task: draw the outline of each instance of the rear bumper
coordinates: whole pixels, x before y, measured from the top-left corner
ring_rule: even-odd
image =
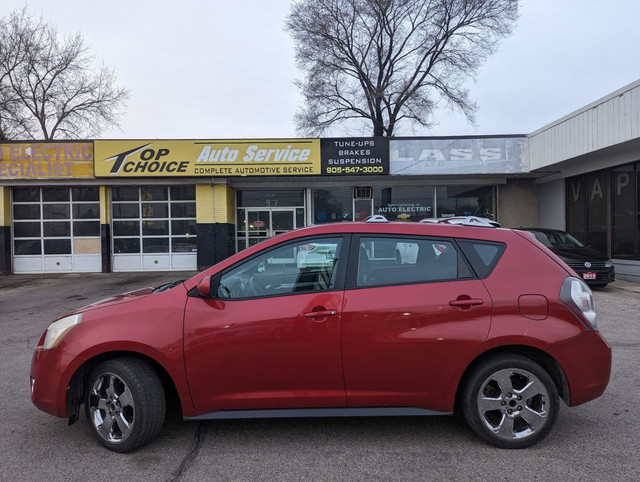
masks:
[[[597,398],[603,394],[610,380],[612,357],[612,352],[611,348],[599,331],[591,331],[560,344],[558,360],[563,368],[568,382],[570,393],[570,406],[576,406]]]

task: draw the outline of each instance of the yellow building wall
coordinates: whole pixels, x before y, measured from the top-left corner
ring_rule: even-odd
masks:
[[[0,186],[0,226],[10,226],[11,224],[10,196],[10,187]]]
[[[196,219],[197,223],[209,224],[220,223],[235,224],[235,190],[228,185],[218,184],[216,185],[196,185]]]

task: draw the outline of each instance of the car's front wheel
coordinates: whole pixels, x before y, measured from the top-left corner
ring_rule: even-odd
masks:
[[[472,370],[463,391],[461,405],[464,417],[472,429],[481,437],[492,444],[504,448],[525,448],[536,444],[549,434],[556,420],[559,407],[559,397],[557,389],[551,377],[540,365],[523,356],[508,354],[494,356],[486,360]]]
[[[85,411],[93,432],[99,442],[111,450],[118,452],[128,452],[147,443],[157,436],[161,429],[165,418],[166,404],[163,386],[155,370],[146,362],[136,358],[126,357],[105,361],[94,368],[86,384]]]

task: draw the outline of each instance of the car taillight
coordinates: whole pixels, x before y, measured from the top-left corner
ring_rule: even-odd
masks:
[[[573,277],[567,277],[564,281],[560,293],[560,298],[565,304],[572,311],[580,318],[588,329],[597,330],[597,315],[595,301],[593,294],[589,287],[580,279]]]

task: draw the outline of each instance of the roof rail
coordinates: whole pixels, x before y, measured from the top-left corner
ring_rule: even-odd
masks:
[[[364,219],[364,222],[371,223],[387,223],[389,222],[387,218],[385,216],[381,215],[371,215]]]
[[[462,217],[444,218],[438,221],[438,223],[468,226],[495,228],[497,223],[484,218],[480,218],[475,216],[465,216],[467,217]]]

